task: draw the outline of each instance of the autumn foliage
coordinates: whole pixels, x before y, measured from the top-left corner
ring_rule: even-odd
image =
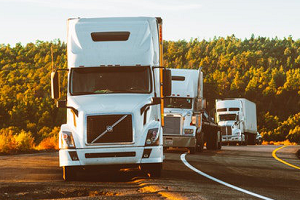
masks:
[[[258,130],[262,133],[264,141],[286,141],[300,143],[300,40],[295,40],[290,37],[284,39],[259,37],[252,37],[248,39],[238,39],[233,35],[225,38],[221,37],[208,40],[191,39],[190,41],[181,40],[177,41],[164,41],[164,66],[170,68],[182,68],[197,69],[201,66],[204,73],[204,95],[207,100],[210,113],[214,113],[214,100],[220,98],[244,97],[256,103],[258,116]],[[22,151],[26,149],[57,149],[59,126],[66,121],[66,110],[56,108],[54,103],[50,96],[50,74],[53,66],[57,68],[67,68],[66,44],[58,40],[50,42],[38,41],[34,43],[29,43],[25,45],[17,44],[13,47],[4,44],[0,45],[0,152]],[[61,79],[61,86],[65,92],[67,84],[67,76]],[[51,46],[53,50],[53,65],[51,56]]]

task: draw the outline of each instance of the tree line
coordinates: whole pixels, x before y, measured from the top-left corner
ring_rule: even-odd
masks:
[[[221,37],[216,37],[210,40],[203,40],[193,39],[188,42],[184,40],[176,41],[165,41],[164,46],[164,65],[171,68],[178,68],[197,69],[201,66],[204,73],[204,95],[207,99],[210,105],[210,109],[213,109],[215,99],[242,97],[255,102],[257,107],[258,127],[259,132],[263,135],[263,139],[267,141],[282,141],[287,139],[293,142],[300,143],[300,43],[300,39],[294,41],[292,37],[282,39],[250,36],[251,38],[242,40],[233,35],[225,38]]]
[[[204,73],[204,96],[208,100],[210,109],[213,114],[214,99],[241,97],[246,98],[256,103],[258,118],[258,129],[262,134],[264,140],[282,141],[288,139],[292,142],[300,143],[300,40],[295,40],[291,37],[282,39],[261,37],[253,37],[241,40],[233,35],[225,38],[221,37],[206,40],[192,39],[188,41],[184,40],[174,41],[164,41],[164,66],[170,68],[178,68],[197,69],[201,66]],[[31,146],[53,142],[53,147],[57,141],[58,126],[66,121],[66,110],[56,108],[54,103],[50,96],[50,75],[53,65],[57,68],[67,68],[66,44],[58,39],[50,42],[38,41],[24,45],[18,43],[14,47],[4,44],[0,45],[0,137],[4,138],[14,136],[20,138],[10,142],[17,146],[21,140],[20,136],[25,137],[24,141],[30,141]],[[67,80],[63,79],[62,87],[66,88]],[[0,148],[4,149],[4,142],[0,143]],[[52,60],[51,48],[53,53]]]

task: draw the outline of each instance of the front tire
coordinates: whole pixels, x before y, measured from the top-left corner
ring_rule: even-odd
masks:
[[[244,134],[243,133],[244,137],[244,141],[240,143],[242,144],[240,145],[247,146],[248,142],[248,135]]]
[[[76,171],[74,167],[68,166],[63,166],[63,179],[66,181],[71,181],[76,180]]]
[[[204,145],[204,132],[199,132],[201,133],[197,134],[196,141],[196,151],[201,152],[203,151]]]

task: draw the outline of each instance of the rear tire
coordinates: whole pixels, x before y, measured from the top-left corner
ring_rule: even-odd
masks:
[[[248,134],[248,144],[253,145],[257,144],[256,143],[256,136],[253,134]]]
[[[220,131],[218,131],[219,138],[218,136],[219,139],[218,146],[219,151],[222,147],[222,136]]]
[[[74,167],[68,166],[63,166],[63,179],[66,181],[71,181],[76,180],[76,171]]]
[[[206,144],[206,148],[209,150],[217,150],[218,146],[218,132],[213,132],[209,135],[208,135]]]
[[[190,147],[189,149],[188,147],[190,154],[195,154],[196,150],[196,147]]]

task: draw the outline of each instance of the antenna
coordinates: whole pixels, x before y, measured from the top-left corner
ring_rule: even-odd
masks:
[[[52,66],[52,71],[54,71],[54,63],[53,52],[53,48],[51,43],[51,58],[52,64],[51,68]]]

